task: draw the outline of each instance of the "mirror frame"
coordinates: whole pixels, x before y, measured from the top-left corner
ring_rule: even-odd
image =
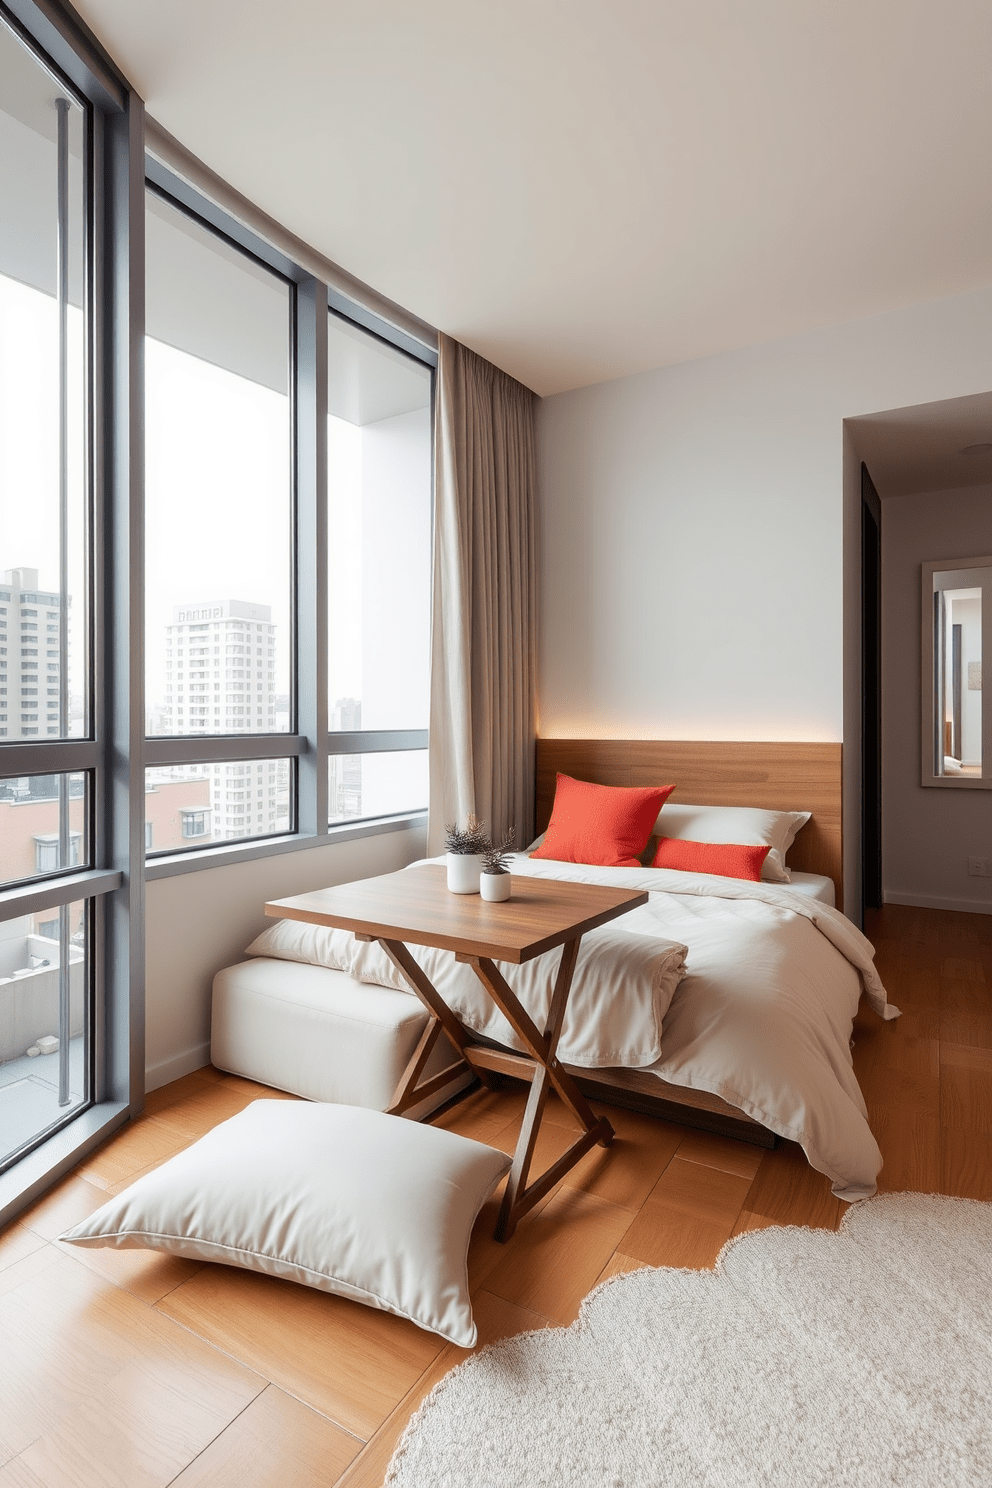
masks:
[[[984,702],[992,677],[992,556],[933,560],[922,565],[921,612],[922,664],[921,719],[921,784],[926,787],[992,790],[992,705],[986,707]],[[935,643],[933,613],[934,574],[960,570],[963,577],[973,575],[972,583],[962,582],[961,587],[980,587],[982,591],[982,773],[979,777],[938,774],[936,754],[938,718],[935,691]],[[977,575],[976,570],[987,570],[988,574]]]

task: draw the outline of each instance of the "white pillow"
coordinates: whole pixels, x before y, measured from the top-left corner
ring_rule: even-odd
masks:
[[[259,935],[245,950],[247,955],[292,961],[343,971],[357,981],[391,988],[410,994],[411,988],[403,976],[381,950],[377,941],[359,942],[351,931],[327,927],[290,919],[278,921]],[[421,948],[413,947],[414,956],[422,953]]]
[[[468,1288],[467,1253],[472,1227],[480,1209],[512,1162],[507,1154],[450,1132],[367,1109],[322,1103],[258,1100],[120,1194],[60,1238],[79,1245],[147,1248],[256,1270],[350,1298],[403,1317],[461,1347],[473,1347],[477,1335]]]
[[[355,940],[352,932],[290,919],[279,919],[265,929],[245,950],[247,955],[289,960],[338,969],[350,973],[354,959]]]
[[[746,845],[767,845],[771,848],[764,861],[761,877],[764,881],[789,882],[791,878],[785,863],[786,855],[798,832],[809,821],[811,813],[802,811],[776,811],[758,808],[694,805],[669,802],[661,810],[654,829],[654,835],[692,841]]]

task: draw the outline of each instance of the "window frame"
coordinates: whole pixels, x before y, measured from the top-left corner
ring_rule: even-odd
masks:
[[[141,482],[132,457],[142,432],[136,414],[142,389],[134,328],[143,321],[143,231],[133,223],[135,153],[143,135],[143,107],[92,37],[62,12],[35,0],[8,0],[0,5],[1,19],[84,112],[83,322],[85,347],[84,428],[84,582],[87,596],[84,641],[88,702],[82,737],[0,738],[0,776],[87,774],[89,781],[90,868],[58,870],[0,889],[0,922],[54,910],[83,899],[88,933],[87,1100],[28,1142],[0,1166],[0,1226],[140,1108],[143,1101],[144,985],[144,873],[131,871],[132,781],[114,777],[114,760],[126,757],[133,743],[133,711],[144,704],[132,669],[114,665],[114,655],[133,656],[128,565],[119,561],[141,538],[140,510]]]
[[[309,744],[299,729],[299,634],[297,581],[299,482],[297,446],[299,359],[299,305],[301,284],[310,278],[287,258],[237,222],[213,202],[151,156],[145,156],[145,191],[189,218],[207,232],[282,280],[290,292],[288,339],[289,353],[290,483],[290,605],[290,732],[184,735],[149,735],[145,737],[144,764],[146,768],[220,763],[231,764],[266,758],[297,761]],[[246,839],[244,844],[197,842],[195,838],[185,839],[182,846],[147,850],[146,877],[164,877],[163,866],[189,872],[199,867],[219,866],[218,854],[235,850],[242,859],[253,844],[272,842],[287,834],[283,832]],[[298,766],[290,765],[290,821],[295,825],[300,819],[293,782],[297,780]]]
[[[976,573],[976,586],[982,590],[982,684],[983,698],[992,679],[992,583],[983,576],[992,571],[992,555],[930,561],[921,564],[921,786],[958,790],[992,790],[992,705],[982,705],[982,773],[978,776],[966,776],[940,772],[937,759],[941,757],[943,705],[937,696],[938,676],[934,597],[936,593],[935,575],[954,571],[964,577],[970,570]],[[949,590],[951,584],[938,586]]]
[[[87,340],[88,611],[84,641],[90,684],[86,733],[79,738],[0,739],[0,775],[90,773],[90,867],[0,888],[0,921],[52,911],[85,899],[93,986],[90,1055],[92,1105],[21,1150],[17,1162],[0,1172],[0,1225],[5,1224],[143,1107],[145,1070],[145,890],[147,881],[422,826],[423,809],[331,828],[328,824],[326,477],[327,473],[327,320],[329,308],[414,357],[432,370],[432,411],[437,355],[431,328],[346,274],[241,197],[145,116],[143,101],[77,13],[59,0],[0,0],[1,17],[65,88],[89,108],[85,290]],[[290,758],[297,773],[296,821],[288,834],[175,853],[145,862],[145,767],[172,763],[175,742],[145,737],[144,618],[144,471],[145,191],[148,182],[295,283],[297,307],[293,395],[295,702],[294,733],[199,739],[200,759]],[[348,744],[353,753],[376,747],[374,735]]]
[[[429,729],[360,730],[328,731],[328,756],[427,750],[429,744]],[[437,374],[437,357],[426,354],[415,354],[408,345],[383,334],[381,325],[372,325],[346,314],[329,301],[328,315],[360,329],[372,338],[404,354],[430,370],[431,490],[430,538],[433,546],[434,506],[434,469],[435,405]],[[343,827],[358,829],[365,824],[384,820],[409,819],[424,820],[426,816],[426,807],[418,811],[396,814],[392,817],[370,817],[329,824],[330,831]],[[325,550],[329,570],[330,556],[325,543]],[[325,471],[325,494],[328,485]],[[327,415],[325,406],[325,428]]]
[[[195,844],[195,839],[178,847],[148,851],[144,877],[149,881],[388,832],[426,821],[426,808],[332,824],[328,821],[328,762],[330,755],[427,749],[428,730],[367,730],[333,733],[328,730],[328,709],[327,386],[327,330],[331,314],[411,357],[430,371],[432,456],[437,352],[324,282],[150,153],[145,158],[145,187],[295,287],[290,373],[291,453],[291,732],[189,736],[147,736],[142,761],[148,767],[188,764],[232,764],[263,759],[288,759],[296,776],[295,817],[291,809],[292,829],[231,842]]]

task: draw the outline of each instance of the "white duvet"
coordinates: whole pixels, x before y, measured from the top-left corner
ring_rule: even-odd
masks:
[[[873,1008],[886,1020],[897,1016],[874,969],[872,945],[839,911],[778,885],[643,868],[603,868],[521,858],[514,862],[514,873],[649,890],[649,905],[618,921],[630,932],[663,934],[688,946],[686,970],[664,1019],[661,1056],[651,1069],[666,1082],[719,1095],[777,1133],[801,1144],[811,1164],[830,1178],[836,1195],[850,1202],[873,1194],[882,1160],[852,1066],[851,1027],[863,987]]]
[[[663,1020],[685,968],[686,946],[662,937],[651,919],[646,932],[637,933],[631,915],[585,934],[581,942],[557,1052],[563,1063],[589,1068],[651,1066],[661,1057]],[[281,919],[247,947],[248,953],[303,961],[344,971],[357,980],[410,992],[410,986],[377,942],[360,942],[349,932]],[[411,944],[408,949],[442,998],[467,1027],[483,1037],[525,1053],[526,1048],[489,996],[472,966],[458,961],[450,951]],[[521,965],[499,964],[503,976],[532,1020],[542,1029],[546,1023],[561,953],[557,948]]]

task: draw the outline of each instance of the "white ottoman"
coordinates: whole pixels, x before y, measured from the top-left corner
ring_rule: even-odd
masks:
[[[426,1024],[427,1013],[414,995],[355,981],[344,972],[302,963],[256,957],[218,972],[213,981],[211,1060],[216,1067],[308,1099],[385,1110]],[[439,1072],[455,1061],[454,1052],[447,1038],[440,1038],[422,1078]],[[465,1074],[424,1107],[436,1107],[469,1080]],[[415,1107],[410,1115],[423,1114]]]

